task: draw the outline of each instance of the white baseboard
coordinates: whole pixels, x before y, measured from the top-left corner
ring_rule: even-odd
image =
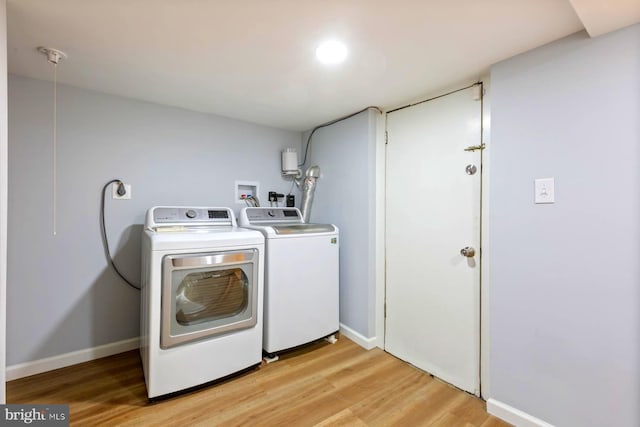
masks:
[[[362,347],[368,350],[375,348],[377,340],[376,337],[368,338],[365,337],[359,333],[345,325],[340,322],[340,333]]]
[[[501,402],[491,398],[487,400],[487,412],[517,427],[554,427],[554,426],[528,414]]]
[[[117,342],[55,356],[24,363],[14,365],[6,367],[6,380],[8,381],[33,375],[48,371],[65,367],[105,357],[139,348],[139,338],[133,338]]]

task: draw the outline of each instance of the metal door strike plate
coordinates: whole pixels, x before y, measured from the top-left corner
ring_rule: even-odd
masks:
[[[464,151],[468,151],[470,152],[478,150],[483,150],[487,147],[486,146],[484,143],[480,145],[470,146],[464,149]]]

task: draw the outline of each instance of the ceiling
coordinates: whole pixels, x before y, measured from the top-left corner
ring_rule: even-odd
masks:
[[[44,46],[60,49],[69,56],[57,68],[58,81],[72,86],[293,130],[304,130],[373,104],[388,110],[481,78],[494,63],[583,29],[585,25],[599,34],[633,23],[633,14],[610,7],[618,2],[635,11],[637,0],[402,0],[391,1],[363,0],[7,0],[9,73],[44,80],[53,80],[53,67],[35,47]],[[337,66],[324,66],[315,61],[314,52],[321,40],[340,38],[349,48],[347,62]],[[601,2],[609,5],[609,14],[601,9]],[[613,9],[621,16],[609,18]]]

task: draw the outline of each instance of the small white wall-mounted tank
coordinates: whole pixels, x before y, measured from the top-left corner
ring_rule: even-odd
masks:
[[[294,148],[287,148],[282,151],[282,175],[298,175],[298,166],[297,153]]]

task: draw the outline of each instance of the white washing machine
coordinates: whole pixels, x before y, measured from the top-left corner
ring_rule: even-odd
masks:
[[[226,208],[184,207],[153,207],[147,213],[142,248],[141,344],[140,352],[149,399],[169,394],[219,379],[261,363],[262,351],[264,252],[264,238],[260,232],[237,228],[233,210]]]
[[[263,348],[269,358],[273,358],[277,352],[295,347],[333,334],[339,330],[339,232],[337,226],[330,224],[303,224],[301,212],[296,208],[260,208],[248,207],[241,210],[239,218],[239,226],[261,231],[265,237],[266,255]]]

